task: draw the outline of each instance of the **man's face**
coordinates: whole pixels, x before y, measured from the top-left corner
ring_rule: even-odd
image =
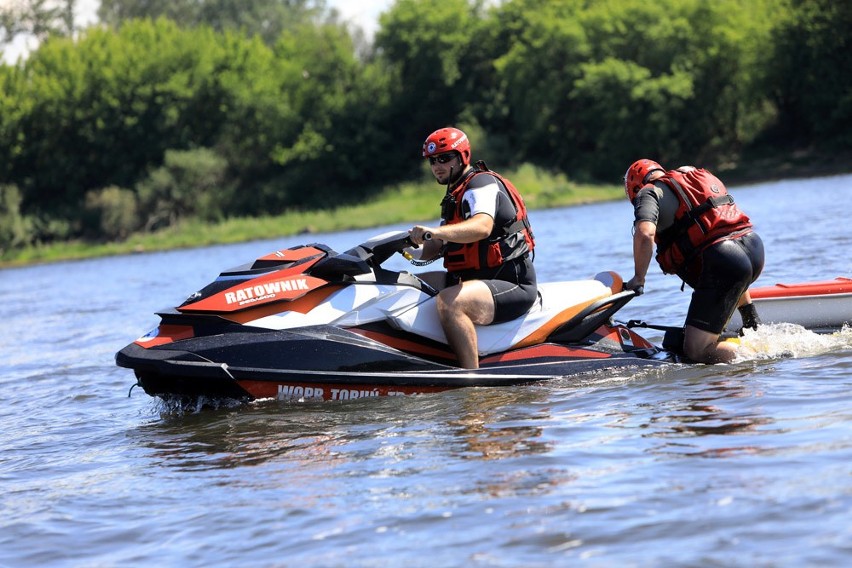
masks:
[[[432,171],[438,183],[443,184],[449,183],[451,171],[454,175],[458,173],[461,167],[460,155],[456,152],[449,152],[428,157]]]

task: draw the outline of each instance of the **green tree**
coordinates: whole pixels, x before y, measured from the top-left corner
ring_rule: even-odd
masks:
[[[403,163],[411,164],[426,136],[435,129],[455,122],[472,99],[471,87],[465,74],[465,62],[472,49],[471,44],[484,20],[478,14],[481,10],[478,2],[471,3],[464,0],[447,0],[438,4],[413,0],[397,0],[391,8],[380,17],[380,28],[375,39],[376,48],[391,78],[392,97],[385,119],[385,135],[399,151],[395,154]]]
[[[74,12],[79,0],[20,0],[16,2],[7,2],[0,6],[0,45],[10,43],[16,38],[22,35],[30,36],[41,42],[51,35],[70,36],[77,30]]]
[[[299,27],[319,18],[326,10],[326,0],[149,0],[143,3],[136,0],[102,0],[98,12],[101,21],[117,28],[123,23],[132,19],[154,19],[164,17],[174,21],[183,27],[203,25],[221,32],[226,30],[241,31],[249,35],[260,35],[268,45],[274,43],[282,31]]]
[[[665,160],[714,161],[751,138],[768,116],[756,120],[755,113],[763,112],[765,100],[757,91],[754,71],[767,47],[770,27],[768,2],[755,2],[746,7],[735,1],[665,0],[651,4],[640,0],[614,0],[589,3],[579,0],[511,0],[497,9],[495,32],[507,38],[505,52],[495,55],[496,66],[506,90],[512,124],[522,134],[518,139],[528,158],[548,160],[566,171],[605,177],[613,162],[622,163],[642,154]]]
[[[181,151],[175,150],[166,151],[163,165],[153,170],[148,177],[137,184],[137,191],[141,212],[145,219],[144,225],[147,231],[172,225],[185,218],[194,217],[209,221],[220,219],[225,216],[222,209],[232,197],[226,172],[227,164],[211,149],[201,149]]]
[[[852,148],[852,72],[852,5],[847,2],[834,2],[830,0],[789,0],[790,9],[782,12],[784,17],[773,33],[774,47],[767,90],[778,107],[780,117],[773,133],[776,141],[791,141],[799,146],[813,144],[823,148],[837,145],[844,148]]]
[[[489,43],[501,94],[496,101],[506,109],[491,111],[492,116],[500,118],[499,129],[512,134],[512,145],[519,156],[537,163],[566,168],[576,154],[576,142],[566,138],[579,134],[571,124],[577,116],[567,97],[579,72],[579,65],[588,59],[589,47],[578,17],[585,3],[579,0],[549,2],[542,0],[517,0],[504,3],[494,12]],[[488,123],[485,128],[494,128]]]
[[[278,206],[330,206],[343,201],[354,200],[364,195],[363,188],[350,185],[353,180],[361,179],[365,165],[348,160],[350,148],[339,133],[350,130],[350,122],[361,117],[348,115],[348,101],[359,98],[361,66],[356,57],[352,38],[343,26],[336,24],[305,25],[283,33],[275,45],[274,50],[277,60],[295,72],[295,80],[288,82],[288,91],[295,114],[293,128],[284,136],[278,138],[271,155],[278,172],[274,183],[265,187],[267,195],[272,191],[277,195]]]
[[[28,61],[20,72],[22,79],[8,79],[19,90],[9,95],[24,108],[15,122],[18,134],[7,132],[2,145],[18,149],[8,174],[24,191],[24,211],[73,217],[87,191],[107,186],[132,187],[150,168],[161,164],[167,149],[215,148],[239,173],[253,171],[246,163],[270,163],[270,152],[279,139],[286,137],[280,131],[298,123],[283,82],[295,83],[298,72],[294,66],[289,72],[276,61],[271,50],[259,40],[229,32],[218,34],[204,26],[182,31],[172,21],[137,21],[128,23],[117,32],[106,29],[91,29],[77,42],[50,38]]]
[[[182,32],[168,21],[129,24],[118,35],[104,29],[91,29],[76,43],[68,39],[51,38],[25,63],[19,100],[29,101],[20,121],[23,143],[13,171],[14,179],[25,180],[25,208],[61,209],[78,207],[86,190],[111,185],[130,187],[148,165],[161,161],[165,149],[187,147],[191,142],[204,147],[216,132],[216,104],[209,97],[207,70],[212,69],[217,57],[221,58],[220,42],[210,30]]]
[[[137,197],[133,191],[113,186],[97,190],[86,192],[85,201],[84,230],[89,232],[90,237],[109,241],[125,239],[142,225],[139,218]]]

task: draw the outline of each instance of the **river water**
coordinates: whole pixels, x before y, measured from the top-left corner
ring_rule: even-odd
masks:
[[[822,336],[774,325],[746,339],[758,354],[733,364],[563,378],[540,385],[490,389],[472,388],[425,396],[300,403],[271,401],[199,411],[173,409],[136,388],[128,398],[133,372],[114,367],[113,353],[157,324],[154,311],[177,304],[225,269],[279,248],[305,242],[324,242],[340,251],[394,226],[381,229],[0,270],[0,362],[0,566],[321,566],[406,567],[699,566],[848,566],[852,561],[852,333]],[[852,276],[852,240],[847,211],[852,200],[852,175],[733,187],[738,202],[752,216],[767,248],[767,266],[757,286]],[[531,212],[538,240],[536,264],[540,281],[587,278],[604,269],[631,276],[630,207],[622,202]],[[653,267],[644,294],[616,317],[679,326],[690,295]]]

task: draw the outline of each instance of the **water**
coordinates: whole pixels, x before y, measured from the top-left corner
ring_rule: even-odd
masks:
[[[306,239],[295,238],[192,250],[128,256],[0,271],[1,366],[0,442],[0,566],[442,566],[550,567],[555,565],[626,566],[847,566],[852,554],[852,333],[821,337],[798,329],[771,328],[744,339],[758,354],[729,366],[677,367],[622,374],[602,373],[522,387],[460,390],[426,396],[300,404],[269,401],[229,408],[178,412],[137,390],[127,397],[133,374],[114,366],[113,353],[155,325],[154,311],[177,304],[225,268]],[[851,240],[843,205],[852,201],[852,175],[735,187],[735,198],[753,217],[767,248],[767,266],[758,286],[852,275]],[[541,280],[585,278],[610,268],[630,277],[630,208],[624,202],[531,213],[539,243],[536,265]],[[679,326],[689,299],[677,281],[652,268],[645,294],[627,306],[618,317]],[[309,237],[342,250],[384,229]]]

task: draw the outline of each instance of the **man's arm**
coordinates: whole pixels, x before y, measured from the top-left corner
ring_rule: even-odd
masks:
[[[433,228],[418,225],[412,228],[410,232],[412,242],[419,245],[425,243],[432,243],[436,240],[441,242],[470,243],[485,239],[490,236],[494,226],[494,220],[489,214],[481,213],[459,223],[443,225],[439,227]],[[426,232],[432,235],[432,241],[425,241]],[[423,251],[428,252],[431,246]]]
[[[459,223],[443,225],[433,231],[433,237],[438,238],[446,242],[463,243],[470,243],[479,241],[487,238],[491,235],[494,225],[494,219],[489,215],[485,213],[480,213]]]
[[[648,269],[653,258],[654,246],[654,239],[656,232],[656,225],[649,221],[639,221],[634,225],[633,245],[634,267],[634,276],[625,284],[625,288],[630,289],[634,289],[644,285]]]

